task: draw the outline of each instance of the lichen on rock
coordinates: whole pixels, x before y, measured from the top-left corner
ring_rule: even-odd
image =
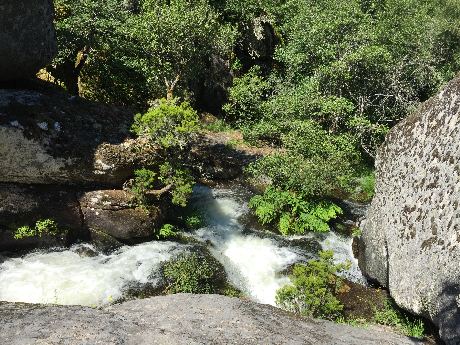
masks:
[[[360,254],[360,266],[366,275],[389,289],[391,295],[400,306],[414,313],[431,319],[440,329],[441,336],[448,345],[460,342],[460,310],[455,299],[460,293],[460,211],[459,207],[460,193],[460,77],[456,77],[439,94],[423,104],[419,109],[392,129],[378,153],[376,161],[376,193],[366,219],[362,225],[363,230]]]

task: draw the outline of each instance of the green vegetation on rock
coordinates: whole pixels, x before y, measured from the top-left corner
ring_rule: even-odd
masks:
[[[198,294],[203,293],[207,294],[211,293],[215,293],[221,288],[225,281],[225,275],[221,266],[215,259],[209,256],[204,256],[193,253],[186,253],[166,263],[163,268],[163,273],[167,283],[166,292],[171,294],[178,293],[194,293]]]
[[[404,312],[397,308],[393,301],[388,300],[385,304],[384,308],[375,310],[374,322],[381,325],[389,326],[395,329],[399,332],[407,336],[411,337],[420,338],[424,338],[425,334],[425,322],[421,319]]]
[[[333,259],[333,251],[320,251],[318,260],[312,260],[305,264],[296,264],[290,277],[292,283],[283,287],[277,291],[276,300],[277,305],[281,308],[304,316],[328,319],[333,320],[339,317],[343,309],[343,305],[339,301],[336,296],[342,286],[342,279],[336,274],[338,274],[349,268],[349,263],[334,264]]]
[[[36,222],[34,227],[27,226],[23,226],[17,229],[14,234],[14,238],[18,240],[30,237],[41,237],[45,235],[56,236],[67,234],[67,230],[60,229],[55,221],[51,219],[41,219]]]

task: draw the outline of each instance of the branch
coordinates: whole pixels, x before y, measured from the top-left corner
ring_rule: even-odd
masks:
[[[165,78],[165,82],[167,90],[167,100],[171,100],[174,98],[173,95],[174,88],[175,88],[177,84],[180,79],[180,72],[176,77],[174,81],[170,82],[168,81],[166,77]]]
[[[159,190],[150,190],[145,192],[146,195],[150,196],[154,196],[158,198],[159,198],[164,194],[170,191],[173,187],[173,185],[171,184],[168,185]]]

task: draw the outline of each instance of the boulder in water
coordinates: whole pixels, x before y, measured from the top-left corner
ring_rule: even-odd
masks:
[[[160,206],[156,207],[151,207],[147,210],[141,207],[136,207],[133,201],[133,195],[129,192],[121,190],[98,190],[84,193],[80,200],[81,209],[84,217],[84,222],[87,227],[114,237],[116,239],[124,241],[149,238],[153,235],[155,230],[160,228],[164,217],[164,213]]]

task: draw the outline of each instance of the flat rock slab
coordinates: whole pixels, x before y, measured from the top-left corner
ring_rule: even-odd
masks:
[[[394,334],[371,329],[357,328],[325,321],[296,318],[275,308],[239,299],[215,295],[201,295],[180,294],[130,301],[101,310],[77,306],[50,306],[4,303],[0,304],[0,344],[21,345],[41,344],[54,345],[105,344],[186,345],[211,344],[215,345],[244,344],[291,344],[316,345],[320,344],[341,345],[397,345],[422,344],[420,342]]]

